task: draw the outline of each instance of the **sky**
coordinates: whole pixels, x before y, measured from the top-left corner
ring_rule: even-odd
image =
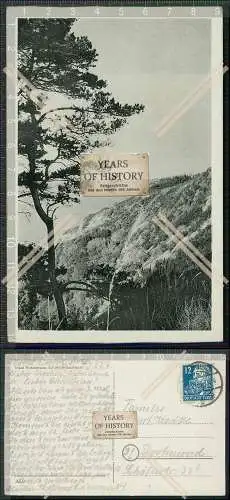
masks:
[[[108,82],[108,89],[119,102],[128,104],[141,103],[145,106],[144,112],[129,119],[128,124],[112,137],[110,147],[114,152],[133,153],[149,153],[151,179],[185,173],[189,174],[206,170],[210,165],[210,127],[211,123],[210,108],[210,95],[209,91],[195,104],[165,133],[160,138],[155,134],[158,126],[184,98],[188,96],[210,71],[211,58],[210,39],[210,21],[203,19],[124,19],[97,19],[80,19],[74,24],[73,31],[76,36],[87,35],[98,52],[98,62],[93,71]],[[82,198],[79,205],[58,210],[59,219],[70,212],[73,216],[73,226],[78,225],[83,217],[113,203],[119,198]],[[24,214],[19,214],[19,240],[40,242],[45,236],[45,227],[33,210],[28,221]],[[19,211],[23,211],[23,206],[19,203]]]

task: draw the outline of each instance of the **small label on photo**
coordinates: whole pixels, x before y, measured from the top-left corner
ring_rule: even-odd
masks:
[[[138,429],[137,420],[137,411],[129,412],[123,412],[93,412],[92,420],[93,434],[93,438],[97,439],[130,438],[136,438]]]
[[[149,186],[149,158],[147,153],[139,154],[118,154],[110,152],[105,154],[86,154],[81,156],[81,194],[85,196],[132,196],[139,195],[143,196],[148,194]]]

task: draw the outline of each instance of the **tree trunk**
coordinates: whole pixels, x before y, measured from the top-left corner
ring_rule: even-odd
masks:
[[[47,227],[48,254],[48,266],[51,289],[56,303],[59,321],[58,329],[62,330],[66,330],[68,325],[67,324],[66,310],[64,301],[62,293],[58,282],[56,278],[56,260],[55,256],[54,237],[54,226],[52,218],[46,225]],[[52,231],[52,237],[49,236]]]
[[[60,286],[56,278],[56,263],[54,241],[54,226],[53,219],[47,215],[42,206],[37,189],[33,182],[29,185],[31,194],[34,204],[36,210],[39,216],[45,224],[47,229],[48,258],[48,268],[51,288],[56,304],[58,314],[59,322],[57,329],[66,330],[68,326],[67,323],[66,310],[62,292],[60,289]],[[32,167],[32,173],[35,168]],[[31,159],[30,166],[31,166],[32,161]]]

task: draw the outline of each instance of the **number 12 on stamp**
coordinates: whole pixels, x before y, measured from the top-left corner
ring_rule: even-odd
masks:
[[[198,362],[186,365],[183,365],[183,401],[209,401],[213,400],[214,396],[213,379],[213,368],[211,364],[205,363],[201,363]]]

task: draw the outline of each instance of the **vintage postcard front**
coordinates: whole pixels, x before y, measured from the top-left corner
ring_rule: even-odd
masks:
[[[88,343],[221,341],[223,337],[223,288],[229,280],[223,276],[222,217],[222,94],[223,78],[229,68],[223,66],[222,10],[217,7],[126,7],[99,7],[14,6],[7,8],[7,118],[8,155],[7,172],[8,221],[7,246],[8,272],[3,282],[8,292],[8,340],[15,342],[67,342]]]
[[[15,495],[64,496],[68,495],[91,496],[150,495],[167,496],[220,496],[225,494],[225,355],[198,354],[132,354],[102,355],[52,354],[7,354],[5,367],[5,495]]]

